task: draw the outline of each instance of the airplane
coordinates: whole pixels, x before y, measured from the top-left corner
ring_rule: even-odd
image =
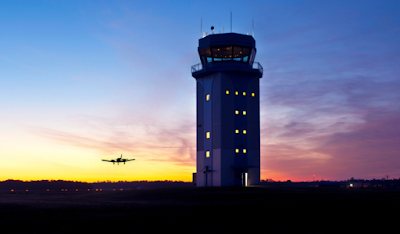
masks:
[[[125,165],[125,162],[130,161],[136,160],[134,159],[122,159],[122,155],[121,153],[121,157],[114,160],[115,159],[109,160],[102,159],[102,161],[112,162],[113,164],[118,163],[116,164],[120,165],[118,164],[123,162]]]

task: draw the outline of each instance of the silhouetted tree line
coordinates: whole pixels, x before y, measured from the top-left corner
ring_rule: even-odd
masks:
[[[270,179],[265,180],[261,180],[261,185],[275,186],[280,187],[320,187],[343,188],[349,188],[372,189],[400,189],[400,179],[390,179],[386,178],[378,179],[367,180],[363,179],[354,179],[353,177],[349,179],[341,181],[323,181],[325,180],[318,181],[296,182],[291,182],[290,180],[284,181],[274,181]]]
[[[84,182],[67,181],[59,180],[53,180],[29,181],[11,180],[8,180],[0,182],[0,190],[12,190],[10,189],[19,190],[44,190],[49,189],[53,190],[70,189],[92,189],[92,185],[88,183]]]
[[[166,181],[130,181],[108,182],[102,182],[92,183],[93,187],[93,189],[103,189],[107,190],[116,189],[138,189],[155,188],[159,188],[180,187],[189,187],[194,186],[192,182],[174,181],[164,180]]]
[[[108,190],[117,189],[138,189],[153,188],[172,187],[193,186],[192,182],[172,181],[167,180],[163,181],[124,181],[112,182],[108,181],[91,183],[85,182],[70,181],[56,180],[24,181],[18,180],[7,180],[5,181],[0,181],[0,190],[48,190],[59,190],[63,189],[72,190],[79,189],[77,190],[98,189]]]

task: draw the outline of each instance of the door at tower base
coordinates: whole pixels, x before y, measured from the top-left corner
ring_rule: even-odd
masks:
[[[242,173],[242,186],[247,187],[248,183],[247,185],[248,180],[247,182],[248,178],[248,173],[246,172],[244,173]]]

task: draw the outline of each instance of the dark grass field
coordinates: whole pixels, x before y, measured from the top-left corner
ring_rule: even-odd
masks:
[[[258,187],[236,188],[232,187],[214,188],[189,188],[167,188],[121,191],[110,191],[94,192],[80,191],[56,192],[32,191],[0,192],[0,222],[2,230],[12,229],[6,233],[156,233],[398,233],[399,226],[400,191],[382,191],[318,188],[286,188]]]

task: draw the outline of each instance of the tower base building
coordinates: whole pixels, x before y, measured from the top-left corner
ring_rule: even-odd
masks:
[[[192,75],[197,81],[197,169],[195,181],[197,186],[245,186],[258,184],[260,180],[260,99],[259,80],[263,74],[263,67],[254,61],[256,53],[255,41],[252,36],[233,33],[212,34],[200,39],[198,50],[201,63],[192,66]]]

